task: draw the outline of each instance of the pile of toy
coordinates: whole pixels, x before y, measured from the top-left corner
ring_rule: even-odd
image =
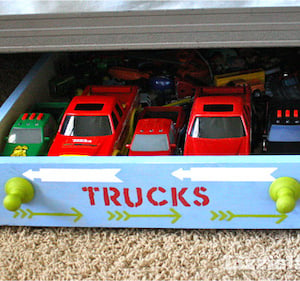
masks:
[[[105,156],[118,155],[141,156],[164,155],[243,155],[268,153],[273,154],[300,154],[300,89],[298,77],[300,54],[297,49],[278,48],[276,49],[210,49],[135,51],[113,52],[92,52],[70,53],[57,66],[57,74],[49,83],[49,90],[53,101],[47,103],[35,105],[19,117],[6,140],[3,156],[31,156],[38,155],[61,156],[79,155],[84,156]]]

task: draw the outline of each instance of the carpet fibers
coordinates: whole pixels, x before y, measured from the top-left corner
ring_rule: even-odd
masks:
[[[164,230],[142,229],[58,228],[4,227],[0,227],[0,280],[7,280],[267,280],[293,280],[300,279],[300,236],[298,230]]]

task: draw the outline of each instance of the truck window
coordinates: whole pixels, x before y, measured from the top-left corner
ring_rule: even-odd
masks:
[[[172,122],[171,127],[169,133],[169,139],[171,144],[174,144],[175,142],[175,128],[173,123]]]
[[[113,111],[112,113],[112,119],[115,130],[116,129],[119,123],[119,122],[115,113]]]
[[[228,112],[233,111],[233,104],[205,104],[203,108],[204,111],[211,112]]]
[[[116,110],[118,113],[121,118],[123,114],[123,112],[119,105],[117,103],[115,106]]]
[[[135,136],[131,146],[131,150],[134,151],[168,151],[169,149],[168,136],[165,134],[150,134],[152,135],[140,134],[135,135]]]
[[[40,143],[42,142],[42,138],[41,129],[39,128],[33,129],[25,128],[27,129],[21,128],[13,128],[10,133],[8,139],[8,143],[16,144],[20,144],[24,143],[29,144]]]
[[[271,142],[300,142],[300,125],[277,125],[273,124],[270,129],[268,140]]]
[[[104,136],[112,134],[112,130],[110,124],[108,116],[66,116],[66,117],[62,126],[61,134],[68,136]]]
[[[95,104],[89,103],[85,104],[81,103],[76,105],[75,110],[89,111],[93,111],[102,110],[104,105],[105,104]]]
[[[190,136],[196,138],[209,138],[213,139],[232,138],[242,137],[245,136],[245,132],[242,121],[240,117],[196,117],[193,124]]]

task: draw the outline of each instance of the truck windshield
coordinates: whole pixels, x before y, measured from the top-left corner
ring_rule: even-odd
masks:
[[[300,125],[272,125],[269,133],[268,140],[271,142],[300,142]]]
[[[245,132],[242,121],[240,117],[197,117],[194,121],[191,132],[190,137],[199,138],[221,139],[226,138],[236,138],[245,136]]]
[[[8,143],[17,144],[29,144],[40,143],[42,142],[42,138],[41,129],[35,128],[37,129],[33,129],[25,128],[27,129],[21,128],[13,128],[10,133],[8,139]]]
[[[61,134],[68,136],[104,136],[111,135],[112,131],[108,116],[66,116],[62,127]]]
[[[169,146],[168,137],[166,134],[156,134],[150,135],[140,134],[135,135],[135,136],[131,146],[131,150],[134,151],[167,151],[169,150]]]

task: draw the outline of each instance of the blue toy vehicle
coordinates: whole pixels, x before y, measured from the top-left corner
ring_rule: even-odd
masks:
[[[300,154],[300,100],[292,100],[288,101],[278,100],[272,100],[269,104],[267,112],[267,123],[265,133],[263,140],[263,151],[269,154]]]

